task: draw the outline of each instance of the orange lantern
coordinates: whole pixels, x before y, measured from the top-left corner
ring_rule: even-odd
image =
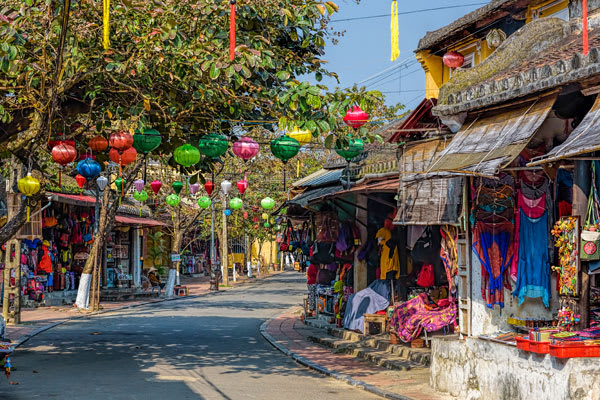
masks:
[[[107,148],[109,143],[108,143],[107,139],[102,136],[98,135],[90,139],[88,143],[92,151],[97,152],[103,151]]]
[[[137,155],[137,151],[132,146],[126,150],[122,152],[120,152],[114,148],[110,150],[109,155],[110,159],[121,166],[125,166],[131,163],[136,160]]]
[[[110,135],[109,139],[109,143],[112,148],[122,152],[132,147],[133,143],[133,137],[130,133],[123,131],[115,131]]]

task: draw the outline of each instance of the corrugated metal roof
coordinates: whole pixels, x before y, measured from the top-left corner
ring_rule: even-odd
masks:
[[[539,158],[528,164],[530,166],[551,162],[570,157],[592,152],[600,149],[600,96],[598,96],[595,101],[593,106],[580,123],[571,133],[565,142],[554,148],[547,154]]]
[[[329,171],[325,169],[321,169],[317,171],[295,182],[290,186],[295,187],[300,187],[305,186],[306,183],[311,181],[319,177],[328,172]]]
[[[168,226],[164,223],[150,218],[144,218],[115,215],[115,222],[127,225],[140,226]]]
[[[308,190],[290,200],[288,203],[292,204],[296,204],[302,207],[306,207],[311,201],[329,194],[335,193],[343,190],[343,186],[339,185],[331,186],[319,188]]]
[[[414,175],[405,177],[403,181],[412,181],[442,176],[457,175],[479,175],[492,177],[514,160],[527,145],[538,129],[546,119],[557,96],[553,94],[544,98],[533,100],[518,108],[485,116],[477,117],[464,123],[460,131],[455,135],[450,143],[428,167],[422,171],[414,171]]]
[[[343,169],[337,169],[333,170],[324,170],[326,172],[304,183],[302,186],[309,187],[315,187],[322,186],[339,182],[342,176]]]

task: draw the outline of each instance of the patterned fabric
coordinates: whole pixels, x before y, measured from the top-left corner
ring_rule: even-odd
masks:
[[[313,312],[316,308],[316,284],[308,284],[308,298],[309,310]]]
[[[343,301],[346,302],[347,302],[350,295],[354,293],[353,287],[349,286],[344,286],[343,291]]]
[[[426,303],[427,295],[423,293],[418,296],[402,304],[394,309],[392,316],[391,324],[394,331],[403,342],[410,342],[418,337],[423,329],[428,332],[435,331],[456,322],[456,305],[452,300],[447,307],[438,307],[433,304],[431,305]]]

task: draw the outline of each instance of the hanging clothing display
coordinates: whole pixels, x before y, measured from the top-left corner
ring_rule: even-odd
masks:
[[[380,275],[381,279],[385,279],[388,272],[392,271],[396,271],[395,279],[399,278],[400,267],[400,263],[398,250],[395,246],[392,254],[390,247],[386,245],[389,240],[392,239],[392,234],[390,230],[384,227],[378,230],[376,237],[379,241],[381,246],[380,269]]]
[[[545,213],[545,203],[546,195],[545,193],[540,197],[536,199],[531,199],[525,196],[521,190],[518,190],[518,200],[517,202],[518,206],[515,213],[515,228],[514,251],[515,255],[519,253],[520,231],[520,221],[519,214],[522,209],[526,215],[531,218],[539,218]],[[511,278],[516,282],[519,261],[519,257],[514,257],[511,265],[510,274]]]
[[[458,230],[455,226],[445,225],[440,228],[440,232],[442,236],[440,254],[446,273],[449,286],[449,292],[451,299],[456,291],[456,285],[454,278],[458,273],[458,251],[456,243],[458,236]]]

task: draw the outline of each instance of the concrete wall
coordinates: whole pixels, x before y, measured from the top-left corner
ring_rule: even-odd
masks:
[[[446,392],[461,399],[471,400],[600,400],[600,360],[593,358],[579,358],[562,360],[550,356],[520,351],[515,347],[470,337],[463,341],[446,338],[435,338],[432,343],[431,386],[437,391]]]
[[[556,313],[560,307],[556,287],[556,276],[552,273],[550,307],[548,310],[540,299],[536,299],[526,298],[522,306],[518,307],[518,299],[512,297],[511,291],[504,289],[504,300],[505,302],[503,310],[496,305],[493,310],[488,308],[481,294],[481,265],[475,253],[472,253],[472,260],[471,265],[472,269],[472,321],[472,335],[476,336],[493,333],[502,330],[506,330],[511,331],[512,329],[507,322],[508,317],[553,320],[552,313]],[[511,279],[511,284],[514,290],[515,284]]]

